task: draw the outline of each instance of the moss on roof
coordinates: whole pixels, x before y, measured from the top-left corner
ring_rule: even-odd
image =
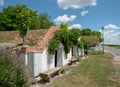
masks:
[[[81,36],[84,38],[88,41],[90,46],[94,46],[98,44],[99,41],[97,36]]]

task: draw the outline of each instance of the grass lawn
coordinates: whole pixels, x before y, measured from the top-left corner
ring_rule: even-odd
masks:
[[[113,56],[111,54],[107,53],[104,54],[104,55],[101,53],[90,53],[89,58],[84,60],[81,60],[79,64],[75,67],[73,69],[71,72],[65,75],[53,84],[52,85],[51,87],[120,87],[120,84],[110,79],[113,71],[114,71],[113,67],[112,66],[112,61],[111,63]]]
[[[113,47],[119,49],[120,49],[120,45],[107,45],[105,46]]]

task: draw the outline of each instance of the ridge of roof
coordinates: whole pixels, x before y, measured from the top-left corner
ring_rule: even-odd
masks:
[[[51,26],[48,30],[46,34],[45,34],[43,38],[38,44],[33,47],[22,47],[20,52],[24,54],[27,54],[29,52],[38,51],[42,52],[46,47],[47,43],[48,43],[50,38],[51,38],[53,34],[58,28],[54,26]]]

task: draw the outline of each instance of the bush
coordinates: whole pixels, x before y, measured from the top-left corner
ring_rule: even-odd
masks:
[[[15,52],[12,51],[11,53],[11,51],[6,49],[0,48],[0,87],[28,87],[28,73],[26,72],[27,70],[24,65],[24,64],[23,60],[16,55]]]
[[[65,72],[65,69],[62,68],[60,71],[61,74],[65,74],[66,70]]]

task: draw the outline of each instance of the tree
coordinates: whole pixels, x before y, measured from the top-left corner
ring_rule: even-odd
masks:
[[[48,15],[48,13],[41,13],[39,16],[40,24],[40,28],[43,29],[48,29],[50,26],[55,25],[54,23],[50,21],[51,16]]]
[[[70,42],[71,40],[73,44],[76,45],[77,45],[78,41],[78,39],[79,39],[81,35],[81,31],[78,29],[71,29],[69,32]]]
[[[85,35],[90,36],[92,33],[91,29],[87,28],[82,30],[81,29],[81,33],[83,36],[87,36]]]
[[[92,34],[93,35],[98,36],[99,40],[99,42],[102,42],[103,40],[101,36],[101,32],[97,31],[93,31]]]
[[[31,24],[31,21],[30,12],[25,9],[23,9],[20,13],[20,15],[16,17],[20,20],[18,22],[18,27],[20,35],[23,39],[23,44],[24,42],[24,37],[26,36],[27,32],[28,31]]]
[[[26,68],[25,67],[23,60],[16,55],[13,51],[6,49],[0,48],[0,86],[3,87],[29,87],[29,83],[28,78],[29,75]]]
[[[29,29],[36,29],[40,27],[40,23],[38,19],[39,19],[37,12],[30,9],[25,5],[20,5],[18,4],[14,6],[9,6],[5,8],[3,8],[3,9],[0,13],[0,21],[1,19],[0,24],[0,30],[9,30],[9,31],[13,30],[17,30],[21,28],[22,27],[18,26],[20,22],[23,17],[22,15],[21,17],[21,14],[28,15],[28,12],[30,16],[28,16],[31,22],[31,26],[30,24]]]

